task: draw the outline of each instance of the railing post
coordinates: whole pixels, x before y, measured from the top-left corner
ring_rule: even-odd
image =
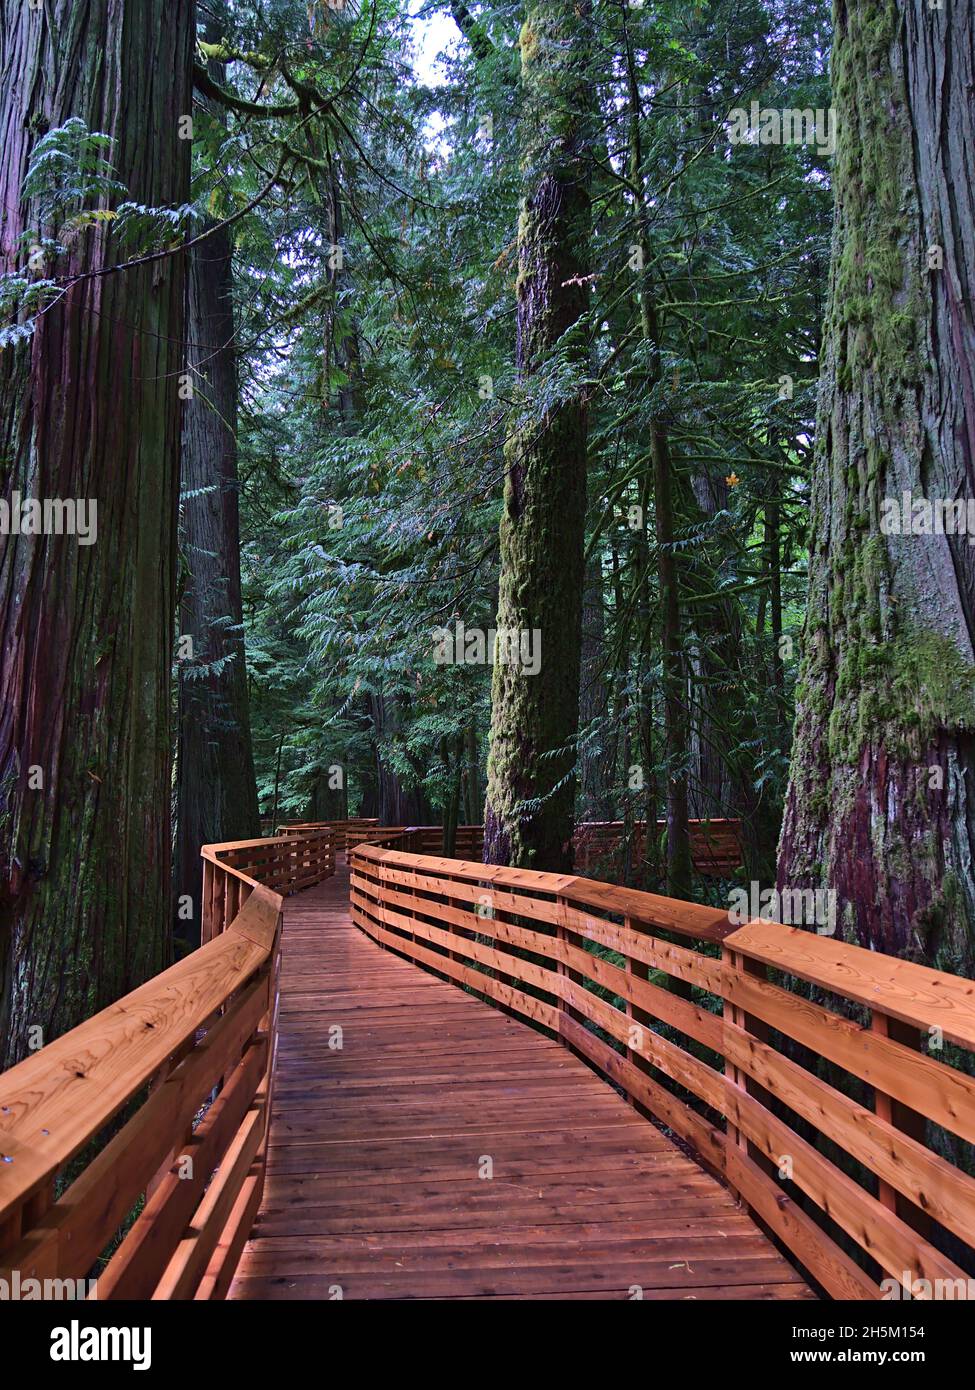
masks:
[[[235,918],[240,908],[239,896],[240,880],[231,875],[227,875],[226,925],[230,924]]]
[[[925,1117],[874,1087],[874,1109],[877,1116],[922,1145],[926,1143],[927,1126]],[[930,1216],[885,1180],[878,1178],[878,1200],[926,1239],[929,1235],[931,1227]],[[914,1050],[921,1050],[921,1036],[917,1029],[874,1008],[871,1014],[870,1030]]]
[[[722,946],[722,963],[727,973],[731,975],[742,972],[743,957],[726,946]],[[726,1023],[743,1027],[744,1011],[725,997],[723,1005],[723,1017]],[[729,1083],[736,1086],[744,1086],[744,1079],[741,1070],[726,1058],[724,1068],[725,1075]],[[745,1142],[741,1133],[737,1126],[733,1125],[729,1116],[726,1130],[728,1142],[740,1148],[745,1147]]]
[[[212,867],[209,889],[208,908],[208,940],[215,938],[220,933],[220,924],[218,918],[218,890],[220,881],[222,877],[222,868],[215,862]]]
[[[293,840],[286,850],[286,893],[291,894],[294,890],[294,886],[298,876],[299,868],[300,840]]]
[[[558,942],[558,958],[556,962],[556,974],[562,978],[571,981],[571,973],[562,958],[564,946],[568,943],[569,933],[567,927],[569,903],[565,895],[560,892],[556,894],[557,920],[555,935]],[[567,1002],[560,993],[558,1000],[559,1026],[559,1040],[567,1047],[567,1030],[562,1027],[563,1017],[571,1018],[571,1013]]]
[[[209,941],[212,935],[212,916],[213,864],[209,859],[204,858],[201,898],[199,907],[200,921],[200,937],[201,945]]]
[[[226,875],[221,866],[216,866],[212,882],[211,915],[211,938],[221,934],[226,927],[224,906],[226,889]]]
[[[726,1022],[750,1034],[761,1041],[768,1042],[769,1026],[724,997],[723,1015]],[[767,980],[768,974],[766,966],[722,944],[722,961],[727,973]],[[776,1174],[779,1167],[763,1154],[729,1118],[727,1122],[727,1139],[756,1163],[769,1175]],[[747,1072],[726,1059],[725,1075],[730,1085],[739,1088],[768,1107],[772,1099],[766,1089],[751,1079]]]
[[[631,1020],[631,1038],[633,1028],[638,1028],[642,1031],[649,1028],[651,1016],[634,1004],[628,996],[624,1006],[627,1017]],[[627,952],[625,959],[625,968],[627,976],[631,979],[647,980],[649,976],[649,967],[643,962],[636,960]],[[627,1059],[637,1070],[646,1072],[650,1069],[642,1053],[627,1044],[626,1055]],[[626,1098],[632,1106],[645,1116],[649,1113],[631,1093],[627,1092]],[[624,925],[627,930],[637,932],[636,926],[631,916],[625,916]]]

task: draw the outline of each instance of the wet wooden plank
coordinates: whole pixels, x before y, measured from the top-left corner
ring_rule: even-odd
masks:
[[[347,877],[340,869],[334,878],[286,902],[278,1063],[264,1198],[230,1292],[235,1298],[634,1298],[721,1298],[812,1298],[807,1285],[730,1193],[560,1044],[379,946],[350,922]]]

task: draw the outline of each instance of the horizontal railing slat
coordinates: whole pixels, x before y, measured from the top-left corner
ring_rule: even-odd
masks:
[[[381,864],[386,875],[415,874],[415,886],[433,892],[444,892],[443,881],[480,885],[475,892],[464,895],[473,900],[485,892],[509,890],[514,893],[532,891],[561,896],[573,905],[585,904],[610,913],[628,915],[659,928],[702,940],[721,942],[737,928],[728,920],[728,913],[572,875],[560,875],[411,854],[365,845],[354,851],[356,862]],[[497,903],[500,910],[516,910],[509,904]],[[586,915],[580,914],[580,924]]]
[[[881,1296],[881,1289],[852,1258],[824,1233],[806,1211],[789,1197],[744,1151],[726,1139],[724,1150],[724,1171],[729,1181],[751,1208],[833,1298],[844,1300],[878,1300]]]
[[[752,921],[737,929],[727,942],[735,951],[905,1022],[927,1029],[940,1029],[943,1037],[964,1048],[975,1049],[975,982],[799,929],[763,921]]]
[[[224,1154],[219,1168],[161,1278],[153,1297],[162,1300],[191,1298],[207,1268],[263,1138],[266,1125],[267,1083],[264,1079],[231,1143]]]
[[[99,1298],[151,1299],[202,1197],[204,1189],[219,1159],[227,1150],[250,1109],[267,1064],[267,1040],[249,1047],[195,1132],[183,1145],[184,1157],[191,1161],[192,1171],[188,1177],[180,1160],[174,1161],[99,1278]]]
[[[720,987],[725,997],[784,1034],[971,1143],[975,1143],[975,1086],[969,1077],[923,1053],[874,1032],[810,1000],[768,982],[741,975],[726,974]],[[717,962],[704,961],[703,970],[710,975]]]

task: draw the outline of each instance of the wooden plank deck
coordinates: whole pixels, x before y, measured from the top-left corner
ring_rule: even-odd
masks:
[[[638,1287],[645,1299],[803,1299],[815,1295],[725,1189],[562,1046],[376,945],[350,922],[347,873],[340,869],[333,878],[286,901],[283,943],[279,1048],[265,1195],[254,1231],[241,1259],[230,1296],[238,1299],[629,1298]],[[329,1044],[342,1029],[341,1051]]]

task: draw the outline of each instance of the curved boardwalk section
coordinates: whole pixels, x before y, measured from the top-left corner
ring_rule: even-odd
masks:
[[[793,1299],[813,1297],[806,1284],[726,1190],[561,1045],[377,945],[350,922],[347,875],[343,873],[285,902],[278,1055],[264,1197],[252,1237],[244,1250],[230,1296],[240,1299],[528,1298]]]

